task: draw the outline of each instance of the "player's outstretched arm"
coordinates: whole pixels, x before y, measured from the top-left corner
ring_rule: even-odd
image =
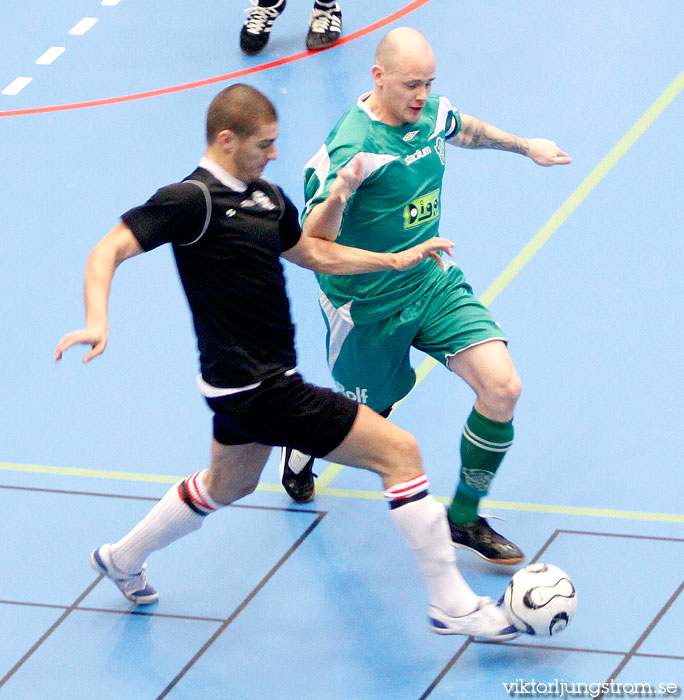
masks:
[[[466,114],[461,114],[461,129],[457,135],[449,139],[449,143],[460,147],[474,149],[483,148],[503,150],[517,153],[527,156],[540,166],[548,166],[571,163],[571,159],[568,154],[559,148],[556,143],[548,139],[536,138],[531,139],[515,136],[477,118]]]
[[[124,223],[120,222],[91,251],[86,265],[84,291],[86,314],[86,327],[69,333],[62,337],[56,348],[54,357],[56,362],[60,360],[65,350],[77,344],[90,345],[92,349],[82,358],[85,364],[105,350],[108,337],[108,302],[112,278],[118,266],[125,260],[143,252],[136,238]]]
[[[323,238],[303,235],[297,245],[282,254],[284,258],[302,267],[324,274],[358,274],[392,269],[402,271],[409,270],[425,260],[431,258],[441,265],[440,253],[445,252],[451,256],[450,250],[454,244],[447,239],[435,237],[413,247],[398,253],[380,253],[338,244]]]

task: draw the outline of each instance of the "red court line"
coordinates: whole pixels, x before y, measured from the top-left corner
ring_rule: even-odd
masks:
[[[184,84],[122,96],[68,104],[4,111],[0,111],[0,117],[23,116],[87,108],[114,104],[164,95],[235,79],[261,72],[303,59],[322,52],[303,51],[280,59],[230,73]],[[348,43],[371,33],[410,13],[423,5],[427,4],[431,0],[414,0],[402,8],[371,24],[344,37],[333,47],[325,50],[331,50],[338,46]]]

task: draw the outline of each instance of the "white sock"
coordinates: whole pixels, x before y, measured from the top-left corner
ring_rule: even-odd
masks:
[[[125,573],[138,573],[149,554],[166,546],[178,539],[199,529],[202,525],[206,516],[222,506],[210,498],[204,483],[204,477],[208,470],[203,470],[174,485],[143,519],[126,535],[116,543],[111,545],[110,552],[112,562],[116,568]]]
[[[392,520],[403,535],[414,553],[425,578],[429,594],[430,603],[451,616],[460,616],[470,613],[478,607],[479,599],[464,579],[457,568],[455,553],[451,541],[445,508],[441,505],[427,492],[428,482],[426,476],[422,476],[395,486],[385,492],[385,496],[390,502]]]

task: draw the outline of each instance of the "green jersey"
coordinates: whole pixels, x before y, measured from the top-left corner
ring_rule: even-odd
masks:
[[[356,106],[343,115],[319,151],[305,166],[305,187],[306,205],[302,217],[306,218],[315,205],[325,200],[340,168],[345,167],[356,154],[362,154],[362,182],[347,204],[337,243],[379,252],[399,252],[438,235],[446,140],[456,135],[461,127],[460,115],[445,97],[430,95],[418,121],[400,126],[391,126],[379,121],[366,106],[367,94],[361,96]],[[404,308],[414,296],[430,286],[435,275],[441,274],[441,268],[430,258],[408,272],[385,271],[355,275],[316,275],[322,290],[336,309],[348,303],[354,322],[371,322],[388,316]]]

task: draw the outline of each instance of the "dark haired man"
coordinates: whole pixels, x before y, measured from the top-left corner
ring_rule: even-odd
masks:
[[[489,599],[477,597],[457,571],[444,510],[429,494],[417,443],[412,435],[339,393],[305,383],[295,368],[294,332],[280,256],[309,269],[330,274],[357,274],[386,269],[408,270],[429,259],[438,265],[441,252],[450,250],[452,243],[437,237],[398,253],[384,254],[358,250],[317,237],[315,231],[300,231],[296,209],[281,189],[260,177],[265,165],[275,157],[278,126],[275,108],[265,96],[247,85],[234,85],[222,91],[211,103],[207,117],[208,146],[198,168],[181,182],[160,189],[147,203],[123,214],[122,221],[99,242],[88,258],[85,284],[86,328],[65,335],[56,346],[55,359],[75,343],[91,345],[84,362],[104,352],[108,335],[107,308],[110,286],[116,268],[124,260],[165,243],[172,243],[180,278],[191,309],[200,355],[199,387],[214,414],[211,465],[174,485],[146,517],[118,542],[102,545],[91,553],[91,566],[114,582],[126,597],[139,606],[156,602],[159,593],[147,582],[144,563],[149,554],[200,528],[207,515],[253,492],[273,446],[287,445],[317,456],[376,472],[381,477],[393,520],[415,553],[429,589],[431,627],[437,633],[474,635],[490,639],[509,639],[516,635],[502,610]],[[360,161],[340,170],[324,206],[338,207],[349,199],[360,179]]]

